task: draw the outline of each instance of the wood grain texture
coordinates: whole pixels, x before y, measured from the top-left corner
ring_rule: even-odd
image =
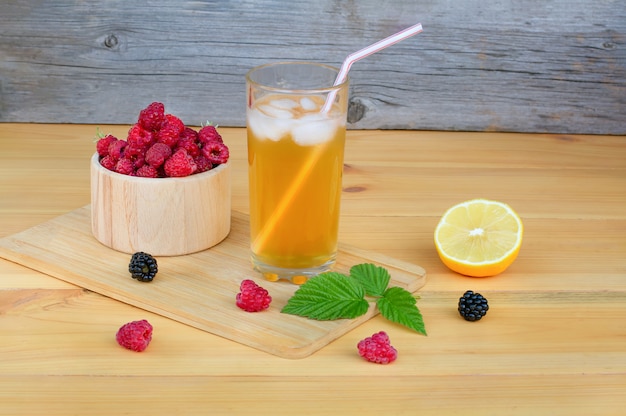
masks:
[[[586,376],[588,386],[581,386],[577,379],[565,374],[548,379],[540,376],[525,377],[502,375],[481,377],[480,389],[489,392],[490,400],[484,402],[484,397],[468,387],[465,379],[446,375],[438,376],[434,386],[431,377],[405,377],[378,375],[379,382],[366,378],[361,378],[342,385],[320,399],[321,393],[303,389],[302,378],[295,376],[270,376],[260,375],[252,377],[214,377],[188,376],[176,377],[176,383],[166,376],[153,376],[153,386],[160,388],[168,386],[162,394],[148,389],[137,392],[135,377],[106,376],[102,377],[76,376],[71,384],[67,377],[57,376],[39,377],[33,376],[15,377],[15,383],[33,386],[32,392],[40,399],[35,401],[27,394],[9,394],[14,386],[0,379],[0,399],[6,397],[9,401],[5,409],[7,415],[22,416],[44,413],[49,415],[83,414],[109,416],[111,412],[124,412],[128,415],[165,414],[203,415],[209,408],[213,416],[250,414],[250,403],[257,403],[254,413],[281,416],[292,416],[296,414],[378,414],[412,416],[417,408],[420,415],[433,416],[456,414],[460,411],[465,415],[502,414],[517,416],[544,414],[554,416],[588,415],[620,416],[616,409],[624,405],[623,392],[626,376]],[[112,397],[123,397],[134,390],[135,407],[129,408]],[[378,391],[376,388],[384,383],[394,383],[398,377],[403,381],[399,389]],[[329,380],[324,377],[309,377],[312,383],[323,387]],[[106,389],[107,393],[93,399],[93,390]],[[579,393],[565,396],[558,394],[565,389]],[[285,391],[294,396],[285,404]],[[245,388],[246,400],[242,400],[241,388]],[[72,387],[74,391],[64,390],[58,387]],[[517,391],[511,398],[510,391]]]
[[[253,271],[249,258],[249,225],[246,215],[233,211],[230,232],[227,238],[210,249],[183,256],[158,257],[159,273],[151,284],[142,284],[130,278],[128,271],[128,255],[104,246],[91,233],[91,208],[87,206],[71,212],[12,236],[0,239],[0,257],[10,260],[79,286],[212,333],[284,358],[305,358],[376,315],[378,311],[373,304],[365,315],[357,318],[328,321],[318,321],[281,313],[282,309],[298,287],[287,282],[270,285]],[[392,276],[390,284],[415,292],[426,283],[425,271],[419,266],[340,244],[334,271],[348,273],[352,265],[363,263],[374,263],[386,268]],[[272,298],[272,306],[262,313],[247,314],[236,307],[234,300],[242,280],[256,278],[257,282],[268,289]]]
[[[246,415],[252,410],[260,415],[327,414],[358,415],[530,415],[621,416],[626,405],[626,348],[626,210],[626,138],[612,136],[404,131],[350,131],[347,136],[340,241],[425,267],[429,279],[418,295],[428,334],[426,338],[374,317],[304,360],[286,360],[89,291],[0,258],[0,415],[131,414]],[[93,152],[94,125],[5,124],[0,124],[0,236],[5,237],[89,204],[89,159]],[[471,279],[450,272],[440,263],[433,245],[433,231],[442,213],[454,203],[473,197],[486,197],[508,202],[522,217],[526,232],[519,258],[504,274],[493,278]],[[247,161],[244,129],[223,129],[222,135],[231,150],[233,209],[247,213]],[[399,353],[398,361],[387,367],[365,363],[356,353],[357,341],[385,329]],[[156,328],[149,350],[139,355],[116,346],[114,334],[121,324],[146,317]],[[468,288],[484,293],[492,308],[484,320],[468,324],[457,315],[456,300]],[[106,127],[112,133],[125,133],[127,125]]]
[[[142,178],[122,175],[109,171],[100,164],[98,154],[94,153],[91,159],[91,198],[92,214],[90,220],[92,232],[96,239],[107,247],[130,254],[140,251],[148,252],[155,256],[168,256],[189,254],[207,249],[222,241],[230,232],[231,199],[230,164],[217,166],[209,171],[182,178]]]
[[[167,110],[182,117],[187,124],[199,124],[209,120],[224,126],[243,126],[245,102],[244,73],[255,65],[278,60],[306,60],[339,65],[346,55],[419,21],[425,32],[355,64],[351,72],[350,129],[398,129],[616,134],[626,134],[626,3],[620,0],[589,1],[579,0],[527,0],[522,3],[512,0],[466,1],[461,4],[447,1],[390,1],[292,0],[288,6],[280,0],[145,2],[110,1],[104,8],[100,2],[67,0],[48,2],[30,0],[5,2],[0,17],[0,121],[78,123],[133,123],[140,109],[155,100],[165,102]]]

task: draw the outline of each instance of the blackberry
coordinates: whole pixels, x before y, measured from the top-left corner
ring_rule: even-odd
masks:
[[[158,267],[156,259],[147,253],[141,252],[137,252],[132,255],[128,268],[132,278],[144,282],[149,282],[153,280],[158,271]]]
[[[480,293],[475,293],[468,289],[459,300],[458,307],[458,311],[463,318],[468,321],[477,321],[484,317],[489,309],[487,298],[486,300]]]

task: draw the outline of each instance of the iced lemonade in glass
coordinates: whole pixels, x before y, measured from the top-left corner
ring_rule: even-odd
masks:
[[[247,117],[251,244],[253,266],[269,280],[288,279],[295,283],[303,283],[309,277],[329,269],[335,261],[337,245],[348,92],[347,82],[333,87],[337,72],[336,68],[314,63],[277,63],[254,68],[247,75],[248,106]],[[327,107],[323,108],[328,99],[333,101]]]

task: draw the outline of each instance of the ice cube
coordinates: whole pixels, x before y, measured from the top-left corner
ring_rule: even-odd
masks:
[[[265,121],[262,116],[258,111],[254,110],[248,110],[247,115],[246,125],[248,130],[255,136],[260,139],[264,139],[267,137],[262,133],[266,130],[265,127]]]
[[[291,110],[299,106],[298,102],[294,100],[287,98],[283,98],[285,99],[277,99],[273,100],[268,103],[269,105],[278,109]]]
[[[338,126],[336,122],[332,120],[328,120],[324,119],[319,121],[307,121],[303,122],[300,119],[299,121],[292,131],[293,140],[298,144],[302,146],[310,146],[326,142],[332,139],[336,131]]]
[[[274,107],[270,105],[262,105],[258,107],[260,111],[273,118],[282,119],[293,119],[294,115],[291,111]]]
[[[315,101],[310,98],[306,97],[302,97],[300,100],[300,105],[304,111],[312,111],[321,108]]]
[[[316,121],[327,120],[329,119],[327,115],[322,113],[316,112],[318,113],[308,113],[299,118],[300,121],[307,122]]]
[[[247,119],[247,127],[250,129],[254,136],[261,140],[268,139],[274,141],[278,141],[288,133],[293,122],[291,119],[275,119],[268,117],[259,111],[257,110],[248,110]]]

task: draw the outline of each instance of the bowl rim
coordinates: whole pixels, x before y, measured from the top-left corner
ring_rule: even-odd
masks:
[[[221,172],[229,167],[229,161],[207,171],[183,177],[147,178],[121,174],[110,170],[101,165],[99,161],[99,154],[95,151],[91,159],[92,166],[100,172],[110,176],[130,181],[155,183],[156,180],[160,183],[165,183],[189,181],[193,181],[206,178],[217,175]]]

